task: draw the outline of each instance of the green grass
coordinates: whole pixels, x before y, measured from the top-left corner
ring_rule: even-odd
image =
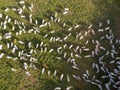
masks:
[[[84,58],[80,60],[77,60],[78,63],[80,67],[80,72],[72,70],[72,69],[69,64],[67,66],[66,62],[62,61],[56,61],[55,57],[56,53],[55,51],[52,55],[51,55],[47,53],[41,53],[35,57],[39,58],[38,62],[36,63],[37,69],[38,70],[34,70],[30,69],[30,72],[33,74],[30,77],[26,76],[25,71],[22,67],[22,62],[20,61],[13,62],[12,60],[8,60],[4,58],[0,59],[0,90],[53,90],[56,86],[60,86],[64,88],[69,85],[71,85],[75,86],[73,90],[77,90],[76,88],[80,87],[80,90],[91,90],[97,90],[97,87],[90,85],[90,84],[83,81],[79,81],[77,82],[73,79],[71,83],[67,83],[65,79],[63,82],[59,81],[59,77],[53,77],[53,73],[49,78],[47,75],[47,73],[43,75],[41,75],[41,69],[44,65],[48,67],[46,68],[52,71],[52,74],[56,68],[59,72],[60,75],[62,71],[66,75],[67,73],[70,74],[76,73],[81,76],[85,71],[87,69],[89,70],[91,74],[94,74],[94,70],[91,69],[92,62],[94,62],[94,60],[84,60]],[[27,2],[33,3],[34,5],[34,9],[32,13],[34,16],[34,18],[38,18],[40,19],[44,18],[45,20],[49,21],[49,16],[54,13],[57,12],[59,17],[61,18],[61,22],[66,22],[69,26],[73,26],[77,24],[81,24],[81,31],[85,31],[89,24],[94,24],[94,27],[97,27],[98,22],[103,21],[104,23],[106,19],[110,19],[112,24],[111,24],[115,32],[119,32],[115,30],[120,27],[120,23],[117,23],[116,15],[118,18],[119,16],[120,10],[120,4],[119,0],[92,0],[45,0],[47,1],[41,0],[24,0]],[[25,34],[23,35],[15,38],[28,42],[26,41],[33,41],[35,45],[37,40],[38,42],[42,41],[42,40],[52,47],[56,47],[55,46],[53,42],[53,46],[45,39],[39,35],[35,36],[31,34],[27,35]],[[0,0],[0,12],[4,13],[3,9],[4,8],[10,6],[17,6],[17,0]],[[21,21],[25,21],[27,26],[28,23],[29,24],[26,20],[21,20],[19,16],[14,13],[15,12],[10,11],[10,12],[5,13],[6,14],[19,19]],[[53,23],[53,27],[46,29],[54,30],[58,30],[59,33],[61,29],[66,30],[65,28],[60,28],[62,27]],[[69,8],[70,12],[65,16],[63,16],[61,12],[62,12],[65,7]],[[13,72],[11,71],[11,67],[13,67],[17,68],[18,72]],[[79,42],[75,41],[73,41],[74,37],[70,39],[70,42],[80,44]],[[19,47],[22,49],[27,49],[23,46]],[[43,32],[47,32],[45,27]],[[9,50],[8,53],[6,49],[5,50],[6,53],[9,54]],[[66,35],[60,34],[62,36],[61,37]],[[63,44],[57,44],[59,46]],[[15,43],[19,46],[17,42]],[[0,42],[0,43],[4,43],[5,42]],[[35,49],[34,45],[33,46]]]

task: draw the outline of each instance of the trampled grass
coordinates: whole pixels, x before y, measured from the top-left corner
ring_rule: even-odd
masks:
[[[34,54],[38,59],[37,63],[35,63],[37,70],[32,70],[34,69],[29,68],[30,73],[31,72],[32,76],[28,77],[25,73],[25,71],[23,67],[23,62],[19,60],[14,62],[11,60],[7,60],[4,56],[0,61],[0,90],[52,90],[57,86],[64,88],[65,88],[70,85],[71,85],[75,86],[73,90],[89,90],[98,90],[98,87],[92,85],[82,80],[76,82],[73,78],[69,84],[65,79],[61,82],[58,77],[54,77],[52,73],[53,73],[56,68],[58,71],[58,75],[59,77],[62,72],[66,75],[69,74],[76,74],[76,73],[81,76],[86,70],[87,69],[92,74],[96,73],[95,72],[91,67],[93,62],[95,62],[95,60],[82,58],[81,60],[77,59],[77,62],[80,67],[80,71],[79,72],[72,69],[70,65],[64,60],[63,61],[59,61],[55,60],[56,52],[52,53],[53,54],[45,53],[41,53],[36,49],[39,53],[36,55]],[[120,14],[120,5],[119,0],[95,0],[97,1],[91,0],[41,0],[25,0],[26,2],[34,4],[34,8],[32,12],[33,16],[33,18],[37,18],[40,20],[37,22],[41,22],[42,18],[48,21],[50,20],[50,16],[57,12],[59,17],[61,18],[61,22],[63,22],[67,23],[68,27],[80,24],[81,28],[80,30],[84,32],[90,24],[93,24],[96,29],[98,26],[98,22],[103,22],[103,23],[108,19],[112,20],[111,21],[111,25],[115,32],[119,32],[119,30],[115,30],[119,28],[120,23],[117,23],[116,16],[119,18]],[[39,42],[44,41],[48,46],[52,47],[56,47],[64,44],[60,43],[57,43],[59,44],[53,43],[48,43],[49,39],[44,39],[42,36],[38,35],[34,36],[33,34],[24,34],[21,36],[15,37],[16,39],[15,44],[19,46],[19,44],[17,40],[21,40],[27,43],[30,41],[34,44],[31,46],[35,48],[36,43]],[[10,6],[18,6],[20,5],[16,3],[20,0],[0,0],[0,12],[9,15],[12,17],[19,19],[21,21],[25,22],[28,27],[28,28],[33,26],[35,25],[29,25],[29,24],[26,20],[22,19],[12,11],[6,12],[7,13],[4,12],[4,8]],[[61,28],[61,26],[57,24],[53,23],[53,25],[51,28],[47,27],[40,29],[44,31],[45,32],[49,32],[46,30],[54,30],[60,33],[57,34],[61,37],[63,37],[67,34],[63,34],[67,28]],[[84,40],[80,42],[74,40],[74,36],[70,38],[69,42],[67,42],[68,44],[75,43],[77,46],[78,42],[81,46],[84,42],[85,44]],[[49,70],[51,70],[51,75],[49,78],[46,72],[44,75],[41,75],[42,69],[44,67]],[[69,13],[63,17],[62,13],[65,7],[69,8]],[[8,50],[4,47],[4,51],[7,55],[11,55],[9,50]],[[10,71],[13,66],[15,68],[19,71],[17,72]],[[25,46],[20,46],[21,51],[23,49],[27,51],[27,47]],[[7,43],[5,42],[9,42],[9,40],[7,41],[1,41],[0,43],[5,44]],[[90,44],[89,47],[93,47]],[[92,37],[93,36],[89,36],[88,38]],[[11,40],[14,42],[15,39]],[[63,29],[62,31],[60,30]],[[83,55],[84,57],[84,52]]]

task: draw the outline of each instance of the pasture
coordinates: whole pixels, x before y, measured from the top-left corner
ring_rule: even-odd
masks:
[[[29,0],[0,0],[0,90],[89,90],[120,90],[120,84],[115,83],[119,83],[120,75],[120,39],[120,26],[120,4],[119,0],[83,0]],[[109,87],[106,86],[109,85]]]

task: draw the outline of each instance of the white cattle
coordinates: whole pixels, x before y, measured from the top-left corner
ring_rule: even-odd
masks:
[[[30,72],[26,71],[26,75],[31,76]]]
[[[74,65],[71,67],[74,69],[79,70],[79,67],[78,67]]]
[[[0,58],[1,58],[6,54],[2,53],[0,54]]]
[[[2,18],[3,14],[0,13],[0,18]]]
[[[45,70],[45,68],[42,68],[42,76],[44,74]]]
[[[0,45],[0,50],[4,49],[3,48],[3,45]]]
[[[11,68],[12,71],[16,72],[17,70],[15,68]]]
[[[57,87],[53,90],[61,90],[61,87]]]
[[[102,25],[101,21],[100,23],[99,21],[99,27],[103,26]]]
[[[49,69],[48,71],[48,75],[50,78],[50,73],[51,73]]]
[[[60,77],[60,81],[62,81],[64,76],[63,72]]]
[[[57,72],[57,70],[54,71],[54,76],[56,76]]]
[[[68,90],[69,90],[73,88],[73,86],[69,86],[65,89]]]
[[[92,24],[88,26],[88,29],[92,28],[93,25]]]
[[[70,82],[70,78],[68,74],[67,75],[67,82]]]
[[[23,1],[19,1],[20,4],[24,4],[26,3],[22,0]]]
[[[9,10],[9,8],[7,8],[3,11],[8,12]]]

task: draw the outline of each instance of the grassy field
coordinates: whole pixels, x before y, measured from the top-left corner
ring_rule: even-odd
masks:
[[[76,73],[81,76],[85,71],[86,69],[90,71],[91,74],[94,74],[95,70],[91,69],[92,63],[96,60],[85,60],[85,58],[82,59],[77,61],[80,67],[80,72],[72,70],[72,68],[63,61],[56,61],[55,58],[56,53],[52,53],[52,55],[48,53],[38,53],[40,54],[35,57],[39,58],[39,60],[36,64],[37,68],[37,70],[30,69],[29,71],[31,72],[32,76],[30,76],[30,77],[25,74],[25,70],[23,68],[22,62],[20,61],[13,62],[12,60],[7,60],[4,56],[0,61],[0,90],[52,90],[57,86],[61,86],[59,87],[65,88],[70,85],[71,85],[75,86],[73,90],[89,90],[98,90],[98,88],[97,87],[83,81],[82,80],[78,81],[74,80],[74,79],[69,83],[67,83],[66,79],[61,82],[58,77],[54,77],[52,73],[50,77],[48,77],[46,72],[43,76],[41,73],[42,67],[45,67],[53,72],[56,68],[58,70],[61,75],[61,71],[62,72],[66,75],[67,74],[76,74]],[[120,4],[119,0],[44,0],[25,0],[26,2],[34,4],[34,8],[32,12],[33,16],[33,18],[38,18],[39,20],[44,19],[48,21],[50,20],[50,15],[52,15],[57,12],[59,17],[61,17],[61,22],[65,22],[69,26],[73,26],[79,23],[81,27],[81,31],[85,31],[90,24],[93,24],[93,28],[97,28],[99,22],[103,22],[103,23],[108,19],[112,20],[111,21],[111,26],[113,29],[116,36],[119,36],[120,30],[119,32],[120,26]],[[15,6],[19,7],[18,3],[16,3],[20,0],[0,0],[0,13],[3,13],[12,17],[19,19],[20,21],[24,21],[28,27],[28,28],[31,27],[27,21],[22,19],[12,11],[6,12],[4,12],[4,8],[10,6]],[[48,40],[47,40],[42,37],[38,35],[34,36],[33,34],[24,34],[21,36],[16,37],[18,41],[19,40],[22,40],[26,42],[31,41],[36,44],[36,41],[42,41],[42,40],[52,47],[59,46],[58,44],[52,43],[48,43]],[[58,32],[62,29],[64,30],[66,28],[60,28],[62,27],[53,23],[53,26],[48,29],[53,30],[58,30]],[[62,13],[65,7],[69,8],[69,13],[63,17]],[[19,71],[15,72],[11,71],[11,67],[15,67]],[[4,47],[4,52],[8,55],[10,55],[9,51],[5,48]],[[72,39],[71,37],[70,43],[76,43],[76,42],[73,37]],[[22,46],[19,48],[26,50],[26,46]],[[45,27],[42,31],[47,32]],[[66,35],[60,34],[60,35],[61,37]],[[4,42],[0,41],[1,44],[4,44]],[[20,45],[17,43],[16,41],[16,45]],[[61,42],[60,45],[62,45]]]

